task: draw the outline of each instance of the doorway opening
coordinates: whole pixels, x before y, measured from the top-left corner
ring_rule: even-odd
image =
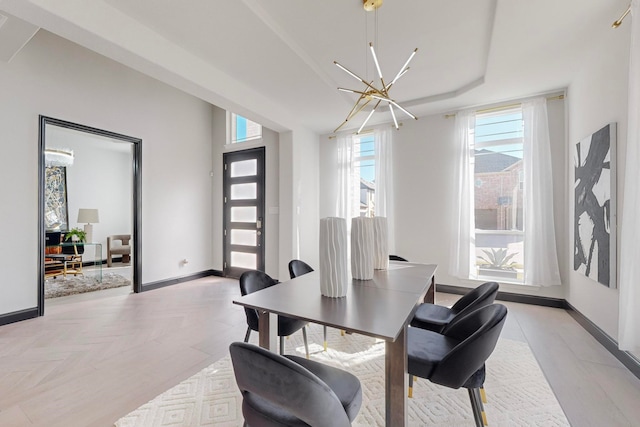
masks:
[[[53,287],[64,287],[63,280],[53,283],[59,276],[72,284],[67,287],[79,286],[81,290],[94,290],[90,286],[109,287],[102,282],[104,277],[117,280],[120,275],[104,268],[108,258],[113,259],[106,246],[117,246],[120,251],[117,260],[126,260],[124,252],[129,256],[130,262],[126,269],[121,267],[120,271],[129,276],[133,291],[141,292],[141,238],[140,234],[141,212],[141,139],[40,115],[39,136],[39,256],[38,315],[43,316],[46,296],[51,296]],[[112,241],[113,236],[130,235],[130,241]],[[50,286],[45,290],[46,280],[55,284]],[[56,296],[66,295],[64,289]]]

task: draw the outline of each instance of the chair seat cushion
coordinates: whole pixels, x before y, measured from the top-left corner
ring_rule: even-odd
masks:
[[[436,367],[447,353],[453,349],[460,341],[454,338],[448,337],[432,331],[414,327],[408,328],[407,341],[408,365],[408,373],[422,378],[429,379]]]
[[[419,327],[420,328],[440,332],[446,325],[452,321],[455,316],[455,312],[448,308],[443,306],[428,303],[424,303],[419,305],[411,322],[411,326]]]
[[[301,357],[290,355],[284,355],[289,359],[297,363],[313,373],[328,385],[334,392],[342,404],[349,419],[353,421],[358,413],[362,403],[362,391],[360,381],[352,374],[343,370]]]
[[[287,336],[291,335],[301,329],[309,323],[306,321],[287,317],[283,316],[278,316],[278,337]]]
[[[127,245],[125,246],[120,246],[112,247],[110,248],[110,252],[116,254],[130,254],[131,250],[131,247]]]

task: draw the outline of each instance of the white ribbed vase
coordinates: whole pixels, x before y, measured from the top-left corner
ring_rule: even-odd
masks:
[[[345,297],[349,281],[348,269],[347,238],[347,230],[345,218],[329,217],[320,220],[320,233],[319,255],[320,261],[319,265],[321,294],[325,296],[334,298]]]
[[[388,232],[387,217],[373,217],[374,239],[374,269],[381,270],[388,269],[389,263],[389,253]]]
[[[373,279],[374,267],[373,242],[374,237],[373,232],[373,219],[364,217],[352,218],[351,237],[351,271],[354,279],[363,280],[369,280]]]

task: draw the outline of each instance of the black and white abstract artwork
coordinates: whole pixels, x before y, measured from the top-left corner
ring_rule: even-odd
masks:
[[[615,288],[616,284],[616,181],[615,161],[616,157],[616,123],[611,123],[577,143],[574,155],[575,177],[574,250],[574,270],[608,287]]]
[[[45,185],[44,191],[45,201],[45,226],[47,230],[68,230],[68,215],[67,192],[66,167],[62,166],[47,166],[45,169]]]

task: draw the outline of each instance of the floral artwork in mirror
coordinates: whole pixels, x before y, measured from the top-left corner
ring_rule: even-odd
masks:
[[[68,230],[68,213],[67,196],[66,173],[66,167],[62,166],[47,166],[45,169],[45,224],[46,230]]]

